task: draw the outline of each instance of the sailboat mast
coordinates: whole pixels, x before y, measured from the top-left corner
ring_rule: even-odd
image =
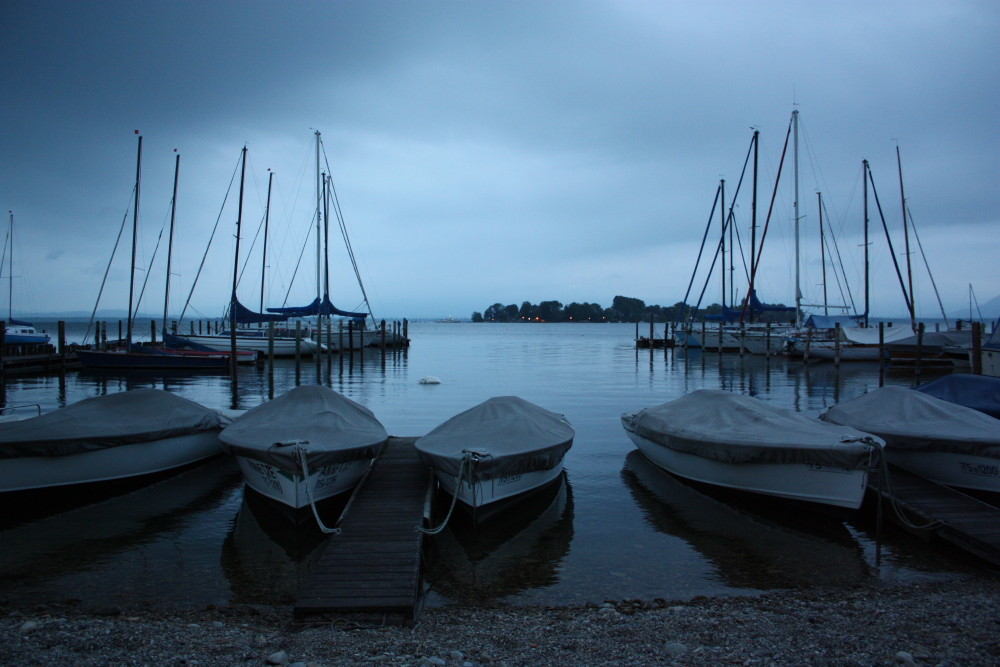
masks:
[[[329,273],[329,255],[328,250],[329,238],[329,204],[330,196],[329,192],[330,180],[330,176],[324,173],[323,176],[324,192],[323,201],[323,213],[324,217],[323,234],[324,245],[323,252],[323,270],[324,276],[323,289],[324,303],[329,295],[329,286],[330,282]]]
[[[230,308],[230,370],[232,377],[236,378],[237,348],[237,289],[239,270],[239,263],[240,243],[243,208],[247,146],[244,146],[241,152],[241,175],[238,206],[238,215],[237,220],[232,293]]]
[[[320,164],[320,147],[321,135],[318,129],[315,133],[316,141],[316,212],[315,216],[316,222],[316,293],[317,299],[321,299],[321,250],[322,240],[321,236],[322,218],[322,199],[324,188]]]
[[[795,259],[796,271],[795,276],[796,326],[801,326],[801,300],[800,277],[800,251],[799,228],[800,223],[799,206],[799,167],[798,144],[798,110],[793,110],[792,114],[794,133],[793,145],[794,161],[794,220],[795,242]]]
[[[724,188],[725,180],[720,178],[720,222],[721,244],[721,280],[722,304],[724,309],[727,305],[727,298],[726,285],[727,287],[726,274],[727,270],[726,263],[726,250],[725,233],[726,229],[725,222],[725,201]]]
[[[8,318],[7,325],[11,325],[12,315],[12,287],[14,274],[13,273],[13,219],[14,219],[12,211],[9,211],[9,229],[8,236],[10,252],[10,259],[8,264],[9,278],[8,311]]]
[[[135,192],[133,219],[132,242],[130,274],[129,307],[128,311],[127,326],[126,351],[131,351],[133,334],[133,310],[134,288],[134,276],[136,257],[136,241],[138,225],[138,218],[141,172],[142,136],[138,135],[138,141]]]
[[[260,305],[259,312],[263,313],[264,309],[265,289],[265,281],[267,261],[267,248],[271,200],[273,176],[273,172],[269,169],[269,176],[266,207],[265,212],[265,219],[263,245],[261,282]]]
[[[753,185],[752,202],[751,241],[751,265],[750,269],[751,275],[755,275],[755,262],[757,219],[757,203],[758,181],[758,160],[759,130],[755,130],[753,135],[754,153]]]
[[[865,297],[864,325],[867,329],[870,310],[869,295],[870,297],[869,272],[869,218],[868,195],[868,176],[869,168],[868,161],[864,158],[863,163],[864,203],[864,275]]]
[[[173,186],[173,195],[171,205],[171,215],[168,239],[168,247],[166,271],[162,331],[164,338],[167,332],[170,287],[172,254],[172,248],[174,232],[175,216],[178,185],[180,154],[178,153],[175,159],[175,170]]]
[[[828,301],[826,277],[825,248],[825,243],[823,221],[823,209],[821,192],[817,192],[820,240],[821,250],[821,269],[823,292],[823,297],[824,315],[828,317]]]
[[[907,219],[907,212],[906,201],[904,191],[900,152],[898,145],[896,147],[902,209],[903,219],[904,238],[907,268],[910,314],[911,324],[915,331],[917,326],[915,316],[915,296],[913,288],[912,267]]]

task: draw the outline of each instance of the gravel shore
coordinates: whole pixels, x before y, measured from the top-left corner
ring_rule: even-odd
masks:
[[[74,604],[51,604],[24,611],[0,606],[0,664],[10,667],[25,665],[185,665],[453,665],[457,666],[640,665],[883,665],[1000,666],[1000,578],[990,574],[947,581],[890,585],[876,581],[856,588],[774,592],[756,596],[668,601],[619,600],[581,607],[448,607],[423,610],[414,626],[361,627],[356,624],[295,626],[289,606],[248,606],[179,611],[110,609],[86,613]]]

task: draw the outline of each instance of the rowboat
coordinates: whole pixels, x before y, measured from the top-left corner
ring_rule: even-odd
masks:
[[[631,440],[648,459],[668,472],[687,479],[717,486],[840,508],[858,509],[864,497],[868,474],[875,464],[882,441],[857,429],[838,427],[749,396],[718,390],[698,390],[661,405],[622,415],[622,424]]]
[[[85,399],[67,407],[35,417],[0,423],[0,492],[8,492],[61,487],[135,477],[161,472],[195,463],[221,453],[218,435],[230,420],[226,415],[166,391],[157,389],[136,389],[128,391]]]
[[[902,387],[884,386],[830,408],[820,416],[826,422],[858,428],[877,435],[885,441],[885,454],[888,462],[943,485],[1000,494],[1000,420],[975,409],[940,399],[925,393]]]
[[[564,455],[571,448],[575,432],[563,415],[557,414],[516,396],[502,396],[491,398],[449,419],[416,441],[415,445],[422,459],[432,466],[440,488],[465,506],[477,520],[484,520],[511,501],[537,490],[556,480],[562,471]]]
[[[249,410],[224,429],[220,435],[222,447],[234,455],[249,487],[265,497],[294,510],[315,507],[316,503],[351,490],[369,468],[372,461],[388,438],[387,432],[371,411],[352,400],[324,386],[308,385],[294,388],[270,401]]]

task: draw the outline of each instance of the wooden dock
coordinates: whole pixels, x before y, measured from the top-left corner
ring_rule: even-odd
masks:
[[[412,624],[416,619],[421,601],[420,581],[423,534],[415,529],[423,524],[424,511],[432,478],[431,469],[421,462],[414,446],[415,438],[391,437],[368,478],[359,487],[350,501],[338,535],[333,535],[300,592],[294,610],[295,618],[328,621],[342,619],[391,624]]]
[[[1000,566],[1000,510],[992,505],[894,466],[889,466],[892,491],[897,504],[903,508],[909,521],[918,525],[935,522],[934,527],[924,530],[914,530],[902,523],[887,503],[883,510],[884,516],[916,534],[929,540],[940,540],[967,552],[996,566]],[[878,495],[877,480],[872,478],[869,482],[869,490]],[[889,491],[883,487],[881,493],[883,498],[889,499]]]

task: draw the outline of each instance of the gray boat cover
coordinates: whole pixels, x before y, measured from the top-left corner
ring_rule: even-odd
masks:
[[[475,479],[482,480],[549,469],[561,464],[565,454],[571,448],[575,432],[563,415],[557,414],[516,396],[501,396],[492,398],[449,419],[416,441],[416,447],[422,458],[444,475],[456,476],[460,468],[464,450],[473,450],[483,456],[472,472]]]
[[[711,460],[737,464],[773,464],[800,463],[854,469],[870,468],[873,445],[882,445],[878,439],[854,428],[832,425],[792,410],[776,406],[753,397],[721,390],[696,390],[675,400],[634,413],[622,414],[623,426],[628,430],[665,447]]]
[[[296,442],[303,443],[308,453],[307,464],[311,470],[322,466],[374,457],[388,437],[386,430],[369,409],[329,388],[319,385],[307,385],[294,388],[270,401],[249,410],[224,429],[220,436],[223,448],[231,453],[269,463],[292,472],[297,472],[301,469],[296,459],[295,447],[281,445]]]
[[[222,428],[230,421],[218,412],[164,390],[144,388],[85,399],[64,408],[30,419],[0,423],[0,458],[47,456],[63,456],[125,445],[158,441],[162,439]]]
[[[946,401],[978,410],[996,418],[1000,418],[1000,377],[957,373],[953,373],[941,377],[928,383],[915,387],[916,390]]]
[[[1000,457],[1000,420],[973,409],[958,405],[912,389],[895,386],[884,386],[828,409],[821,417],[825,421],[838,424],[848,424],[882,437],[889,448],[947,452]]]

